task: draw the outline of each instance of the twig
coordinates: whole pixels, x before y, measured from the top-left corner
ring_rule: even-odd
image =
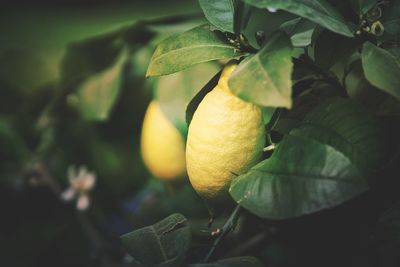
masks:
[[[317,74],[324,78],[323,79],[323,80],[328,83],[339,89],[344,90],[344,89],[340,82],[327,71],[326,71],[313,63],[312,61],[307,58],[306,59],[302,58],[292,58],[294,65],[302,65],[313,71]]]
[[[240,207],[242,206],[237,205],[232,213],[220,231],[219,235],[215,240],[206,256],[202,262],[207,263],[210,259],[215,250],[218,245],[226,235],[234,229],[241,214],[241,212],[244,210]]]
[[[267,125],[267,129],[266,129],[269,134],[271,131],[276,125],[283,111],[283,109],[281,108],[277,108],[274,112],[270,120]]]

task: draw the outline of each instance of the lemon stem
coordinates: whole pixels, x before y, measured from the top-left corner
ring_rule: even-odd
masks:
[[[235,228],[238,220],[243,210],[241,206],[237,205],[222,228],[219,235],[218,236],[215,240],[206,256],[202,262],[207,263],[210,259],[216,248],[223,238]]]

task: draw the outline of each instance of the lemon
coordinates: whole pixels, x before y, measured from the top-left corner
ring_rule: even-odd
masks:
[[[141,148],[143,161],[151,173],[158,178],[165,180],[178,180],[184,177],[186,172],[185,159],[185,143],[182,136],[179,132],[163,113],[159,105],[156,101],[152,101],[149,105],[146,112],[143,124],[141,139]]]
[[[265,130],[262,117],[262,113],[259,107],[251,103],[244,101],[231,93],[227,83],[228,78],[237,65],[230,62],[224,69],[216,87],[205,96],[195,112],[189,128],[186,149],[187,170],[191,184],[202,197],[216,203],[225,201],[229,196],[228,191],[231,180],[237,176],[244,173],[259,161],[265,142]]]

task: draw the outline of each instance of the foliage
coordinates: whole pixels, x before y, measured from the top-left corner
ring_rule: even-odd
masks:
[[[149,226],[121,236],[122,243],[126,246],[130,254],[135,257],[136,260],[147,266],[174,266],[182,264],[184,255],[189,248],[191,239],[191,233],[186,218],[180,214],[174,214],[151,226]],[[146,247],[141,242],[146,239]]]
[[[354,0],[287,0],[200,0],[189,7],[182,3],[170,4],[181,11],[162,18],[135,20],[111,29],[79,34],[63,42],[62,57],[40,58],[38,51],[0,46],[0,208],[5,211],[5,226],[0,228],[0,247],[5,253],[5,265],[23,266],[43,254],[54,254],[57,259],[39,263],[76,265],[71,259],[79,257],[95,266],[283,266],[398,266],[399,230],[399,158],[400,82],[400,1]],[[229,190],[232,200],[216,218],[209,218],[206,205],[196,194],[187,181],[182,184],[162,183],[146,171],[140,158],[139,143],[140,127],[147,104],[152,97],[157,100],[166,116],[186,138],[188,126],[200,102],[217,84],[223,65],[232,60],[240,63],[228,81],[231,93],[262,108],[267,135],[267,146],[259,163],[233,180]],[[98,174],[97,188],[91,193],[89,210],[82,212],[59,201],[68,182],[66,176],[68,166],[86,164]],[[57,245],[63,240],[72,253],[67,255]],[[14,260],[12,250],[28,255]],[[16,211],[9,207],[10,201],[16,203]],[[120,234],[124,250],[116,239]],[[189,12],[191,7],[201,19]]]

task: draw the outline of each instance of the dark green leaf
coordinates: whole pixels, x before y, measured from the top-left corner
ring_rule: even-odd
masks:
[[[291,36],[292,45],[295,47],[304,47],[310,45],[313,33],[316,26],[316,24],[306,19],[302,18],[298,18],[291,20],[284,23],[280,26],[280,30],[281,29]]]
[[[357,13],[357,14],[362,15],[366,14],[370,9],[374,7],[374,6],[378,0],[350,0],[350,3],[354,9]]]
[[[394,56],[394,55],[383,49],[376,46],[368,42],[363,45],[362,54],[362,65],[364,70],[365,76],[369,82],[373,85],[400,100],[400,62]]]
[[[264,9],[260,9],[250,5],[246,5],[249,7],[251,16],[250,17],[247,26],[243,32],[253,46],[262,48],[265,42],[269,40],[271,36],[273,36],[282,24],[287,21],[294,19],[297,16],[284,11],[270,12]],[[257,38],[257,32],[265,38]]]
[[[177,73],[159,77],[155,89],[155,97],[164,113],[183,134],[186,134],[187,129],[187,125],[185,117],[187,106],[192,99],[209,80],[219,69],[216,63],[205,63],[203,64],[196,65]]]
[[[187,220],[182,214],[173,214],[163,220],[151,226],[148,226],[134,231],[121,236],[121,241],[128,251],[137,261],[146,266],[153,267],[153,266],[174,267],[179,266],[184,261],[185,255],[191,244],[191,231]]]
[[[257,259],[253,257],[243,256],[239,257],[230,258],[219,260],[213,263],[195,264],[191,264],[187,267],[263,267],[264,265]]]
[[[292,49],[289,37],[283,33],[279,33],[271,37],[266,45],[258,53],[251,57],[245,59],[235,70],[229,79],[229,86],[232,92],[245,100],[262,106],[279,107],[285,107],[290,108],[292,104],[291,95],[291,76],[292,68],[291,53]]]
[[[389,52],[398,60],[396,61],[400,61],[400,47],[388,47],[390,48],[385,49]]]
[[[388,145],[382,127],[378,119],[373,116],[355,101],[337,97],[324,101],[307,115],[298,127],[300,128],[291,132],[292,135],[299,135],[317,140],[322,143],[330,145],[348,157],[360,170],[367,171],[380,166],[386,158],[387,154],[385,149]]]
[[[356,39],[350,38],[330,32],[325,30],[319,35],[315,42],[314,53],[315,63],[319,66],[323,68],[328,69],[341,60],[351,55],[356,49],[361,44]]]
[[[97,120],[102,121],[107,119],[118,97],[121,85],[121,74],[126,57],[126,53],[122,53],[117,61],[112,67],[94,75],[90,76],[76,87],[76,94],[69,97],[70,103],[78,109],[84,119],[91,120]]]
[[[277,146],[272,156],[253,167],[248,173],[239,176],[231,183],[230,194],[237,203],[260,217],[274,219],[285,219],[300,216],[336,206],[366,191],[368,187],[360,172],[350,161],[347,157],[332,147],[307,138],[297,136],[287,135]]]
[[[344,19],[337,10],[324,0],[289,0],[285,1],[277,0],[243,0],[247,3],[255,6],[259,8],[281,9],[305,18],[310,20],[334,32],[350,37],[354,36],[353,35],[346,23]]]
[[[281,115],[274,128],[274,130],[279,132],[282,134],[288,134],[293,128],[298,127],[305,117],[310,112],[323,101],[328,98],[334,97],[338,96],[338,92],[337,88],[331,85],[324,82],[312,82],[312,84],[305,84],[304,87],[305,92],[298,96],[294,98],[293,105],[292,109],[283,113]],[[298,84],[294,85],[298,87]]]
[[[183,70],[194,64],[205,62],[218,59],[227,59],[237,57],[243,54],[236,48],[225,40],[223,34],[211,30],[209,25],[202,25],[181,34],[171,36],[160,43],[157,47],[154,53],[147,72],[147,76],[156,76],[169,74]]]
[[[234,5],[233,0],[221,0],[217,1],[211,0],[199,0],[199,3],[202,9],[205,16],[210,23],[215,26],[219,29],[224,31],[233,32],[233,27]]]
[[[222,72],[223,71],[220,71],[211,78],[209,82],[203,86],[203,87],[192,99],[187,106],[186,111],[186,120],[187,126],[188,128],[193,117],[193,115],[197,109],[198,106],[206,95],[218,84],[218,81]]]
[[[251,6],[250,6],[239,0],[238,0],[235,7],[234,14],[234,20],[233,24],[234,28],[234,33],[239,34],[246,28],[249,21],[252,13],[252,9]]]
[[[378,89],[369,83],[365,78],[360,59],[356,61],[351,64],[351,70],[346,77],[345,81],[347,94],[348,94],[350,98],[356,101],[362,105],[371,113],[375,114],[379,116],[400,116],[400,102],[394,97],[388,94],[383,91]]]

